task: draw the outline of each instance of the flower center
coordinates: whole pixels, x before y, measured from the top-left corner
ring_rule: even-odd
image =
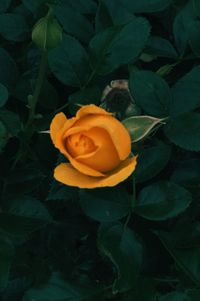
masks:
[[[76,134],[71,135],[67,138],[66,145],[67,149],[71,156],[72,155],[74,157],[87,154],[92,152],[96,150],[97,148],[94,143],[93,140],[82,133],[78,133]]]

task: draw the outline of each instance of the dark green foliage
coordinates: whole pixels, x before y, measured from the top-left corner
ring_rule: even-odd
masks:
[[[146,187],[142,189],[139,195],[136,203],[135,210],[137,214],[145,218],[152,220],[163,220],[171,218],[176,216],[186,210],[190,204],[192,200],[191,196],[189,192],[183,188],[173,183],[167,182],[156,182],[156,183]]]
[[[23,41],[26,37],[27,34],[29,30],[28,26],[24,17],[20,15],[8,13],[6,14],[1,14],[0,17],[0,34],[6,39],[12,41]]]
[[[114,188],[108,188],[96,189],[91,191],[85,190],[80,190],[80,203],[81,207],[86,215],[100,222],[111,222],[116,221],[127,215],[131,210],[131,199],[126,190],[122,187],[116,187]],[[99,202],[101,204],[100,208],[97,210]]]
[[[56,49],[51,51],[49,55],[49,61],[50,67],[54,75],[62,82],[67,85],[82,87],[87,80],[90,73],[89,61],[88,56],[86,52],[79,42],[74,38],[68,35],[64,35],[61,45],[56,48]]]
[[[13,258],[14,252],[14,248],[12,244],[9,240],[8,236],[2,232],[0,232],[0,292],[6,288],[8,280],[10,267]]]
[[[146,181],[154,177],[162,171],[162,170],[167,164],[170,158],[171,154],[171,147],[159,141],[159,142],[152,146],[149,146],[141,150],[140,153],[138,160],[137,171],[136,169],[135,175],[137,182],[141,182]]]
[[[5,85],[7,88],[11,89],[16,83],[18,75],[18,70],[15,62],[10,55],[5,49],[1,48],[0,49],[0,63],[1,67],[0,72],[0,80],[1,84]]]
[[[2,0],[0,6],[0,13],[2,13],[6,12],[6,11],[9,7],[11,3],[11,0]]]
[[[95,72],[99,74],[106,74],[116,69],[120,66],[131,62],[135,60],[144,48],[146,42],[149,35],[150,27],[147,21],[143,18],[132,18],[134,19],[123,26],[119,26],[111,27],[96,35],[90,42],[90,51],[92,62],[92,66]]]
[[[178,117],[170,120],[167,126],[165,131],[166,135],[172,142],[181,147],[187,150],[196,151],[200,151],[200,114],[198,113],[190,113],[182,115]]]
[[[165,9],[171,2],[172,4],[172,0],[153,0],[149,2],[148,0],[135,1],[127,0],[121,0],[121,1],[124,5],[126,7],[135,13],[147,13],[161,11]]]
[[[88,42],[91,38],[93,35],[93,29],[92,25],[87,18],[87,17],[84,16],[83,12],[79,11],[80,7],[76,8],[75,6],[73,7],[70,2],[62,1],[64,2],[60,4],[62,5],[57,5],[55,8],[55,14],[58,20],[61,24],[62,25],[65,32],[71,34],[82,41],[83,42]]]
[[[0,7],[0,221],[0,301],[200,301],[200,296],[200,123],[200,0],[0,0]],[[119,117],[130,133],[132,140],[132,153],[139,156],[136,171],[125,181],[117,186],[89,190],[65,186],[53,180],[53,170],[61,162],[66,162],[66,158],[58,154],[50,139],[48,131],[53,115],[62,111],[69,117],[73,116],[80,106],[92,103],[107,108]],[[47,52],[38,48],[31,40],[33,27],[40,19],[48,16],[51,11],[52,33],[56,23],[60,29],[58,42],[62,34],[62,40],[57,47]],[[119,79],[127,79],[130,92],[122,89],[102,96],[104,88]],[[47,30],[40,35],[45,36]]]
[[[170,104],[170,115],[173,116],[177,116],[191,111],[195,109],[200,107],[200,66],[199,66],[192,68],[191,71],[182,77],[173,85],[172,89],[172,93],[173,99]]]
[[[106,256],[112,261],[115,266],[117,270],[118,276],[115,280],[112,287],[113,293],[115,294],[119,292],[127,291],[133,287],[139,275],[140,269],[141,269],[143,253],[142,249],[142,245],[136,236],[133,231],[128,228],[124,228],[124,226],[120,224],[111,224],[106,225],[102,225],[99,230],[98,237],[98,245],[100,252]]]
[[[8,91],[6,87],[2,84],[0,84],[0,107],[3,107],[7,101],[8,99]]]
[[[130,81],[129,83],[131,92],[136,101],[136,104],[143,109],[145,113],[155,116],[163,117],[168,116],[169,106],[171,99],[171,93],[166,81],[156,74],[150,71],[142,71],[132,70],[130,74]]]

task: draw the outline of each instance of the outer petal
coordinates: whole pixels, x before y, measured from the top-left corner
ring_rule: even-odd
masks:
[[[107,174],[105,178],[97,178],[85,175],[81,173],[75,169],[73,167],[70,163],[63,163],[61,164],[55,168],[54,175],[55,179],[62,183],[66,185],[73,186],[81,188],[89,188],[87,189],[102,187],[108,187],[114,186],[123,181],[130,176],[135,169],[137,162],[137,157],[135,156],[136,157],[129,158],[123,161],[118,167],[118,168]]]
[[[87,105],[82,107],[77,111],[76,116],[77,118],[81,118],[85,116],[85,115],[92,114],[99,114],[108,115],[112,115],[112,113],[110,113],[105,110],[104,109],[92,104],[91,105]]]
[[[64,113],[60,113],[56,115],[55,116],[52,121],[50,127],[50,135],[52,140],[54,144],[56,144],[56,140],[57,134],[61,129],[64,125],[67,120],[67,119]]]
[[[68,119],[67,118],[63,112],[56,114],[51,123],[50,128],[50,132],[51,138],[54,144],[56,145],[57,136],[59,140],[60,140],[63,134],[67,130],[71,127],[72,127],[74,123],[82,117],[89,114],[96,114],[111,115],[111,113],[109,113],[105,110],[101,108],[91,104],[92,105],[87,105],[80,108],[75,117]],[[59,130],[64,129],[61,131]]]
[[[71,157],[70,159],[69,159],[72,166],[77,169],[77,170],[85,175],[87,175],[93,177],[105,177],[105,174],[101,173],[101,172],[94,169],[82,163],[77,161]]]
[[[69,119],[67,119],[65,123],[61,129],[57,131],[56,138],[54,143],[57,148],[61,151],[61,150],[64,146],[63,145],[63,139],[65,134],[67,130],[71,128],[77,120],[74,116],[73,118]]]
[[[123,160],[127,158],[131,151],[131,140],[130,135],[124,125],[115,118],[109,115],[88,115],[75,122],[75,126],[79,127],[83,126],[92,127],[90,128],[99,127],[105,129],[109,134],[118,153],[120,160]]]

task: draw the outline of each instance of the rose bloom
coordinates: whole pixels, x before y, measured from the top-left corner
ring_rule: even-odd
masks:
[[[115,118],[109,113],[103,109],[94,105],[87,105],[80,108],[75,117],[69,119],[62,113],[57,114],[53,119],[50,126],[50,132],[51,138],[55,146],[69,161],[69,163],[62,163],[55,168],[54,175],[55,179],[66,185],[82,188],[93,188],[109,186],[114,186],[126,179],[135,170],[136,164],[136,156],[131,156],[131,139],[129,133],[122,123]]]

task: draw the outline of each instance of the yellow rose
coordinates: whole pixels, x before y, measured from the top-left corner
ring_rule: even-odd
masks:
[[[136,164],[136,156],[129,157],[131,152],[131,139],[126,127],[109,113],[103,109],[94,105],[87,105],[82,107],[77,113],[75,117],[69,119],[62,113],[57,114],[52,121],[50,128],[50,132],[51,138],[55,146],[60,152],[66,156],[70,163],[62,163],[55,168],[54,175],[55,179],[64,184],[81,188],[92,188],[110,186],[114,186],[127,178],[135,170]]]

